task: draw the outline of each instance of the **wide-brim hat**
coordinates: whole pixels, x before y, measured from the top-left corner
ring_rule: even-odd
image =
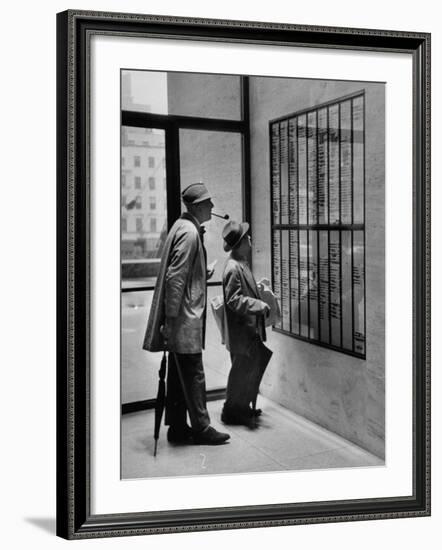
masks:
[[[223,230],[222,235],[223,240],[224,238],[224,250],[227,252],[235,248],[240,242],[249,229],[249,224],[246,222],[241,223],[231,220],[226,225]]]
[[[189,204],[196,204],[202,202],[206,200],[211,199],[211,197],[204,183],[198,182],[199,183],[194,183],[185,188],[182,192],[182,199],[184,203]]]

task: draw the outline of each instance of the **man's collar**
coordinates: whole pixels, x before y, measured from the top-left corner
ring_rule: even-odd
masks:
[[[186,219],[192,222],[197,228],[199,230],[201,226],[198,220],[192,215],[188,212],[186,211],[181,214],[181,218],[184,219]]]
[[[186,211],[181,214],[181,219],[186,219],[190,221],[194,224],[198,231],[200,235],[202,235],[206,232],[206,228],[200,224],[198,220],[192,215],[188,212]]]

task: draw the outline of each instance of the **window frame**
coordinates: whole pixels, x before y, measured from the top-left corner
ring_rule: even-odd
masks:
[[[274,234],[279,231],[280,241],[280,264],[279,268],[280,290],[279,301],[283,312],[282,267],[282,231],[288,231],[289,253],[288,299],[290,304],[290,331],[282,327],[282,315],[281,326],[272,326],[274,331],[308,343],[366,360],[366,227],[365,191],[366,185],[366,134],[365,90],[360,90],[353,93],[273,119],[269,121],[269,179],[271,199],[270,204],[270,227],[272,288],[276,290],[274,251]],[[327,144],[329,144],[329,108],[333,106],[338,106],[339,126],[338,152],[339,166],[339,223],[330,223],[330,163],[329,150],[327,150],[327,223],[319,223],[318,202],[319,192],[318,162],[316,165],[316,223],[309,223],[308,162],[308,147],[306,134],[306,223],[299,223],[299,181],[297,176],[297,201],[298,223],[275,223],[273,212],[274,197],[273,176],[273,153],[272,142],[274,125],[286,121],[289,128],[290,120],[296,119],[297,128],[299,116],[305,116],[305,125],[308,129],[308,115],[316,112],[316,155],[318,155],[318,114],[320,110],[327,109]],[[305,231],[308,248],[311,230],[316,232],[317,246],[317,269],[319,281],[319,244],[321,231],[327,231],[328,264],[328,310],[329,324],[331,319],[330,274],[330,235],[333,230],[339,233],[339,257],[340,331],[340,346],[332,344],[332,332],[330,328],[328,343],[320,340],[320,328],[318,339],[310,337],[311,324],[310,311],[310,287],[307,294],[308,320],[307,326],[309,335],[304,337],[301,333],[301,322],[299,318],[299,334],[292,332],[292,317],[291,303],[292,299],[290,269],[290,231],[297,231],[298,253],[298,271],[301,260],[299,252],[301,231]],[[346,101],[352,101],[362,96],[363,146],[363,160],[362,223],[354,223],[353,162],[353,115],[351,114],[352,151],[351,190],[351,223],[342,224],[341,177],[341,128],[340,105]],[[364,345],[364,353],[355,352],[354,319],[353,244],[356,231],[362,231],[364,248],[363,255]],[[342,327],[343,323],[342,310],[342,231],[349,231],[351,235],[352,251],[351,257],[352,319],[352,350],[343,347]],[[317,293],[318,311],[318,326],[320,326],[320,282]],[[279,180],[279,207],[282,205],[281,194],[282,186]],[[309,254],[307,255],[307,272],[310,276]],[[298,294],[298,309],[301,317],[301,301]],[[299,155],[297,134],[296,154]],[[299,170],[298,157],[295,168]],[[289,137],[287,137],[287,147],[289,147]],[[301,278],[298,273],[298,285]]]
[[[142,232],[144,224],[143,223],[143,216],[137,215],[135,218],[135,232],[138,233]]]
[[[252,235],[251,210],[250,173],[250,127],[249,104],[249,77],[241,75],[231,75],[238,76],[240,83],[240,89],[241,117],[237,120],[175,115],[162,115],[137,111],[121,110],[120,127],[135,127],[147,129],[157,129],[165,131],[165,173],[167,197],[167,230],[168,232],[181,213],[180,162],[179,143],[179,132],[183,129],[240,133],[242,140],[241,154],[242,168],[242,188],[243,220],[248,222],[250,226],[249,233]],[[134,286],[126,283],[123,287],[123,280],[120,292],[138,292],[154,290],[155,285]],[[212,282],[208,281],[207,286],[221,286],[221,282]],[[122,142],[120,148],[120,156],[122,149]]]

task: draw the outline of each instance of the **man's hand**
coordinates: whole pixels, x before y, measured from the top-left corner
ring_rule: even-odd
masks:
[[[257,283],[262,286],[266,286],[270,287],[271,286],[270,281],[268,278],[264,277],[265,278],[261,278]]]
[[[169,340],[169,339],[171,335],[171,331],[170,326],[166,318],[164,325],[161,325],[160,329],[160,333],[161,333],[165,341]]]
[[[206,279],[209,280],[213,275],[215,271],[215,266],[217,262],[217,260],[212,261],[207,267],[206,274]]]

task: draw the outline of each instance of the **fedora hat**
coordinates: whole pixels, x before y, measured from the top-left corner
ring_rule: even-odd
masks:
[[[194,183],[185,188],[182,192],[182,199],[184,203],[189,204],[195,204],[207,200],[211,198],[209,193],[204,183],[198,182],[199,183]]]
[[[231,219],[225,226],[222,233],[222,237],[224,240],[224,250],[227,252],[231,250],[236,247],[247,232],[249,228],[249,224],[247,222],[239,223]]]

